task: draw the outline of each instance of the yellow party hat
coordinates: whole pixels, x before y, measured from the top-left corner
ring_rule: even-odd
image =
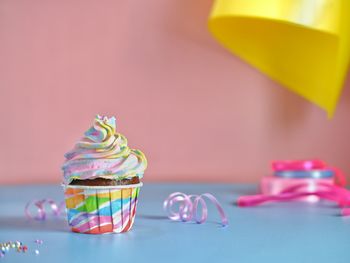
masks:
[[[209,19],[209,29],[217,40],[230,51],[268,75],[273,79],[327,111],[329,118],[333,115],[346,76],[350,53],[350,0],[215,0]]]

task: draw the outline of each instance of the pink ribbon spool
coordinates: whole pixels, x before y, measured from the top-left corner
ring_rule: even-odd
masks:
[[[333,167],[328,166],[324,161],[316,159],[312,159],[314,160],[307,160],[277,161],[273,161],[271,165],[273,170],[276,171],[300,171],[321,170],[330,170],[334,171],[335,175],[335,177],[339,186],[343,186],[343,188],[346,184],[346,178],[345,176],[340,169]]]
[[[237,201],[237,205],[242,207],[251,206],[255,206],[267,202],[275,201],[279,202],[284,201],[291,201],[310,196],[315,196],[320,199],[324,199],[338,204],[338,206],[342,208],[341,215],[350,215],[350,191],[345,188],[346,183],[346,179],[343,173],[338,169],[333,167],[329,167],[326,163],[320,160],[316,159],[312,160],[282,161],[272,161],[272,169],[275,171],[301,171],[324,170],[330,170],[334,171],[338,185],[335,185],[332,180],[329,182],[317,179],[305,179],[307,180],[294,179],[293,184],[287,185],[288,183],[284,184],[285,188],[281,189],[276,193],[272,194],[263,194],[247,196],[241,196]],[[273,177],[268,177],[268,179],[273,180]],[[289,179],[277,179],[279,180],[287,180]],[[300,183],[295,184],[295,182],[300,182]]]

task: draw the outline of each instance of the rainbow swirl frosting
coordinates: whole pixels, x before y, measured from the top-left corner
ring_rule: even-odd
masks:
[[[144,154],[138,150],[130,149],[127,145],[127,140],[123,135],[116,132],[116,119],[113,117],[109,118],[104,116],[97,115],[91,128],[85,132],[84,137],[76,143],[75,147],[69,152],[65,154],[66,161],[62,167],[64,175],[64,183],[69,184],[72,180],[77,179],[83,180],[88,179],[101,178],[118,180],[131,178],[137,176],[141,179],[147,166],[147,161]]]

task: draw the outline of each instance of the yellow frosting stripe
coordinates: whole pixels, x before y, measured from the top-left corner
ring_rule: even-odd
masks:
[[[230,51],[268,75],[273,79],[325,110],[331,118],[333,114],[346,76],[350,55],[350,0],[344,0],[221,0],[215,0],[209,19],[209,29],[217,40]]]
[[[99,125],[107,131],[107,136],[109,137],[114,135],[115,131],[115,129],[109,125],[103,122],[99,122]]]

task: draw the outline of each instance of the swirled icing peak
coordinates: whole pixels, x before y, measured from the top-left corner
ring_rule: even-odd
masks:
[[[93,126],[86,131],[83,138],[77,142],[74,148],[65,155],[66,160],[62,168],[64,175],[64,181],[67,185],[74,179],[82,179],[80,180],[99,178],[114,179],[118,180],[137,176],[142,178],[147,165],[147,161],[144,154],[138,150],[130,149],[127,144],[127,139],[121,134],[116,132],[116,121],[115,117],[107,118],[109,117],[97,115],[94,121]]]

